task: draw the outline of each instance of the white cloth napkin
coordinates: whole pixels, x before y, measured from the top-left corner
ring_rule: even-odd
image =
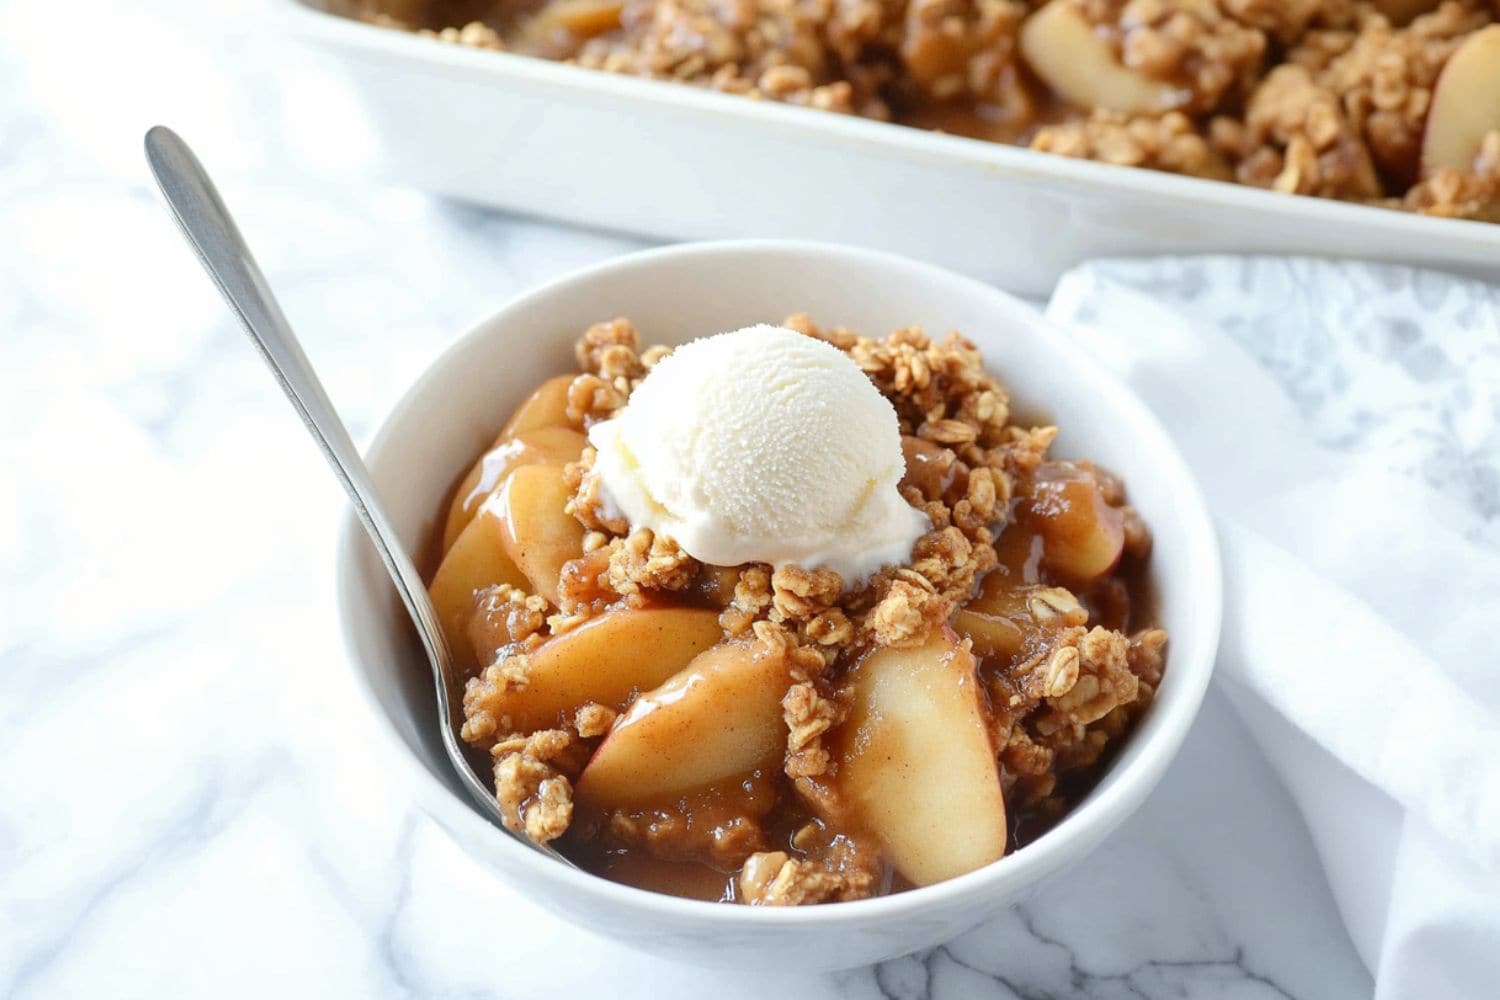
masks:
[[[1500,289],[1477,282],[1392,266],[1300,259],[1200,257],[1091,262],[1063,276],[1046,310],[1138,390],[1171,433],[1198,475],[1219,520],[1226,579],[1225,623],[1216,676],[1290,789],[1305,817],[1352,939],[1375,977],[1379,1000],[1500,997]]]

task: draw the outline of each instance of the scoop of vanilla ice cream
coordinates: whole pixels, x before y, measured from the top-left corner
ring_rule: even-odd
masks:
[[[594,426],[589,433],[606,499],[636,528],[645,527],[675,540],[686,553],[707,564],[730,566],[751,562],[833,568],[851,586],[885,565],[908,560],[916,539],[931,527],[928,518],[908,504],[897,491],[905,466],[895,409],[847,355],[826,343],[781,327],[759,325],[686,343],[655,366],[617,416]]]

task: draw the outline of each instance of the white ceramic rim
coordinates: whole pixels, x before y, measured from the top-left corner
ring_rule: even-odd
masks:
[[[997,182],[1014,176],[1081,189],[1147,196],[1284,218],[1291,224],[1354,227],[1391,240],[1437,241],[1469,252],[1500,251],[1500,224],[1425,216],[1363,204],[1274,192],[1244,185],[1097,162],[1036,151],[1024,147],[959,136],[768,101],[755,101],[694,86],[597,71],[518,54],[476,49],[364,23],[320,10],[305,0],[278,0],[266,13],[285,22],[290,32],[399,60],[414,61],[451,74],[500,80],[514,78],[579,91],[602,99],[637,101],[672,107],[684,113],[737,118],[789,132],[833,138],[914,160],[964,164],[996,175]]]
[[[1198,712],[1213,671],[1222,614],[1222,573],[1217,539],[1201,490],[1164,428],[1139,398],[1060,329],[1051,345],[1070,364],[1093,371],[1110,409],[1131,411],[1143,431],[1159,438],[1150,445],[1161,456],[1161,470],[1178,481],[1175,517],[1182,522],[1189,549],[1202,564],[1201,611],[1205,624],[1195,648],[1174,647],[1171,667],[1179,685],[1177,699],[1148,720],[1159,729],[1107,788],[1096,789],[1043,837],[985,867],[941,883],[870,899],[802,907],[749,907],[687,899],[627,886],[556,862],[495,829],[468,801],[436,778],[403,745],[392,748],[385,709],[360,668],[353,638],[358,626],[351,613],[357,578],[355,553],[369,543],[352,509],[347,512],[338,542],[335,587],[347,664],[360,695],[428,808],[441,814],[441,822],[468,838],[492,838],[499,850],[514,852],[520,864],[531,865],[539,879],[558,879],[611,905],[669,912],[727,927],[767,925],[822,927],[881,922],[965,897],[1016,890],[1040,879],[1068,857],[1078,843],[1092,845],[1131,814],[1153,789],[1179,749]],[[995,300],[997,311],[1028,309],[1036,326],[1051,325],[1019,300],[989,285],[936,266],[880,251],[809,241],[747,240],[688,243],[629,254],[571,272],[513,299],[439,353],[384,418],[366,453],[367,464],[376,465],[395,424],[452,356],[504,326],[507,316],[531,310],[533,301],[608,274],[646,268],[674,257],[728,255],[756,252],[861,260],[907,270],[939,283],[957,283]]]

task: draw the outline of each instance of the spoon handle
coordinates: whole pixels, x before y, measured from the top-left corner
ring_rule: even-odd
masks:
[[[322,386],[230,214],[197,157],[177,134],[159,125],[148,132],[145,139],[147,161],[177,221],[204,266],[250,336],[347,491],[358,516],[397,587],[399,595],[415,621],[429,657],[438,665],[451,663],[435,610],[416,568],[400,544],[379,503],[366,466]]]
[[[157,125],[148,132],[144,141],[148,163],[183,233],[256,346],[348,493],[358,516],[416,626],[433,671],[443,747],[462,784],[486,818],[515,839],[564,864],[576,867],[549,845],[536,843],[507,827],[495,796],[471,767],[457,736],[458,721],[449,693],[454,671],[450,652],[426,588],[383,511],[365,465],[312,368],[243,238],[201,163],[183,141],[170,130]]]

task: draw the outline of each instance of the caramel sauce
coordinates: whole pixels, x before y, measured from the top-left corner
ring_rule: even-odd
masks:
[[[914,105],[897,114],[894,119],[897,124],[947,134],[1009,144],[1024,144],[1035,129],[1035,122],[1028,120],[1018,120],[992,105],[945,102],[929,102]]]
[[[789,842],[792,826],[806,820],[806,813],[796,807],[795,797],[782,791],[780,773],[769,768],[630,810],[591,812],[582,807],[571,829],[556,846],[582,868],[629,885],[704,900],[726,900],[734,898],[734,875],[745,855],[755,850],[774,850]]]
[[[586,855],[574,856],[572,860],[596,874],[622,884],[645,890],[710,902],[733,902],[733,879],[730,874],[709,864],[690,860],[668,860],[637,852],[622,851],[590,857]]]

